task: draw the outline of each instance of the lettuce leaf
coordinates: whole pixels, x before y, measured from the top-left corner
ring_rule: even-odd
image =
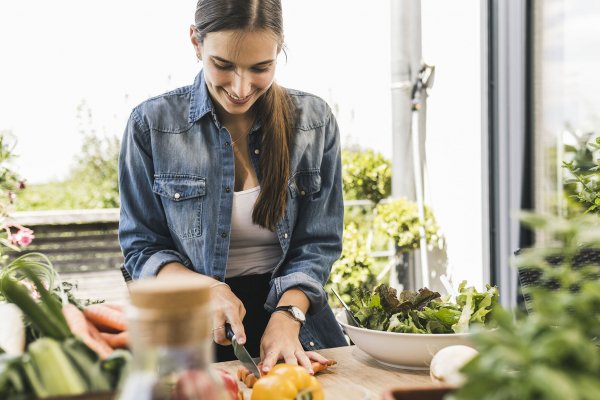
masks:
[[[457,333],[469,331],[471,324],[486,324],[491,310],[498,303],[498,291],[496,287],[486,286],[486,291],[479,292],[473,287],[467,287],[464,280],[459,286],[459,293],[455,302],[451,302],[449,298],[442,298],[440,293],[424,288],[414,291],[405,290],[399,293],[393,288],[385,284],[380,284],[371,291],[362,288],[356,291],[352,297],[349,305],[352,313],[362,326],[369,329],[408,333]]]

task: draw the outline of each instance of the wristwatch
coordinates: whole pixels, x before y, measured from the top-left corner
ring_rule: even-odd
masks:
[[[280,311],[285,312],[293,319],[297,321],[303,326],[306,320],[305,314],[298,307],[291,305],[286,305],[284,306],[279,306],[275,308],[274,312],[276,312]]]

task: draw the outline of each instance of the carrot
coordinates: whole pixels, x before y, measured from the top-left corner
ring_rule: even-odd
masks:
[[[68,303],[62,307],[62,312],[72,333],[79,338],[93,351],[102,359],[106,359],[111,354],[113,350],[102,338],[99,334],[98,330],[88,321],[82,311],[78,309],[75,305]]]
[[[119,333],[114,333],[100,332],[100,336],[113,348],[127,348],[129,343],[129,331],[123,331]]]
[[[100,303],[105,306],[113,309],[122,313],[126,312],[125,311],[125,307],[123,304],[115,303]]]
[[[251,388],[255,385],[258,380],[258,379],[253,373],[249,373],[245,379],[244,380],[244,384],[249,388]]]
[[[313,361],[311,364],[313,370],[315,374],[322,371],[326,370],[329,367],[338,363],[334,360],[327,360],[327,362],[322,364],[321,363],[317,361]]]
[[[100,334],[100,331],[89,321],[87,321],[89,336],[89,344],[84,338],[84,343],[98,354],[101,359],[107,359],[114,350],[105,340]]]
[[[237,369],[237,376],[238,380],[243,381],[248,374],[249,374],[249,370],[246,367],[242,366]]]
[[[258,378],[245,367],[243,366],[242,366],[237,369],[237,378],[247,386],[245,387],[252,388],[258,379]]]
[[[62,306],[62,313],[66,321],[69,328],[74,335],[80,337],[88,334],[87,327],[87,321],[83,313],[75,305],[68,303]]]
[[[252,374],[246,367],[242,366],[237,368],[237,378],[246,385],[247,388],[252,388],[259,378]],[[331,366],[337,364],[337,361],[333,360],[329,360],[322,364],[318,361],[314,361],[310,364],[315,374],[323,371],[327,369]],[[262,363],[258,363],[259,371],[262,370]]]
[[[84,308],[83,312],[86,318],[96,326],[100,330],[107,332],[118,332],[127,330],[126,320],[123,312],[121,312],[102,304],[93,304]]]

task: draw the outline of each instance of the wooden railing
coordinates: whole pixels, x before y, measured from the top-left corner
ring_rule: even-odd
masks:
[[[123,263],[123,256],[118,241],[119,209],[91,209],[89,210],[64,210],[17,212],[12,214],[12,219],[16,222],[33,230],[35,239],[25,252],[40,252],[47,255],[59,273],[69,273],[120,269]],[[393,257],[395,253],[392,249],[388,250],[369,251],[369,256],[376,258],[388,258]],[[349,207],[364,206],[373,204],[368,200],[346,200],[344,206]]]
[[[123,263],[123,257],[118,241],[118,233],[119,213],[118,209],[97,209],[93,210],[66,210],[23,212],[12,213],[11,217],[14,221],[33,230],[35,237],[31,245],[24,249],[24,253],[29,252],[40,252],[45,254],[59,273],[67,273],[110,270],[119,269]]]

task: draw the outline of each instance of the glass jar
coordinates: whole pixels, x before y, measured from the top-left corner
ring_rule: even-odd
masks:
[[[213,354],[209,286],[181,278],[154,278],[141,280],[131,283],[129,289],[131,302],[126,312],[130,334],[130,344],[133,356],[132,365],[119,396],[120,400],[227,400],[231,399],[218,374],[211,369]]]

